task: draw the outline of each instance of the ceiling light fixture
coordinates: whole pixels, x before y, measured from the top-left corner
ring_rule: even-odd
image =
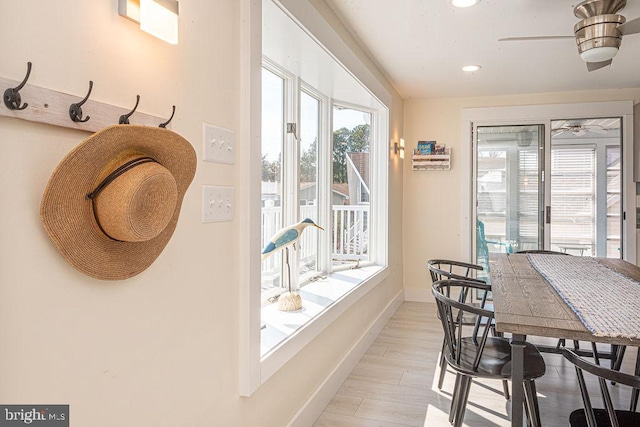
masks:
[[[464,8],[476,5],[481,0],[451,0],[452,6],[460,8]]]
[[[626,20],[623,16],[614,14],[607,14],[591,16],[586,16],[580,11],[576,11],[576,16],[586,18],[574,25],[574,31],[580,55],[583,61],[590,63],[595,63],[609,61],[615,57],[621,44],[622,34],[619,28],[621,25],[625,24]]]
[[[469,65],[467,66],[462,67],[462,68],[463,71],[471,73],[477,71],[481,69],[482,67],[478,65]]]
[[[119,0],[118,11],[120,15],[137,23],[140,25],[140,29],[170,44],[178,44],[178,2],[175,0]]]
[[[597,47],[586,50],[580,53],[581,59],[585,62],[591,62],[596,63],[610,60],[615,57],[618,52],[618,48],[612,47],[602,46],[604,47]]]

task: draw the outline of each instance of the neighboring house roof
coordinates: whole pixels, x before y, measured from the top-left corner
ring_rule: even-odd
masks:
[[[349,197],[348,192],[348,183],[332,183],[332,191],[345,198],[346,200]],[[305,190],[313,187],[317,184],[314,182],[304,182],[300,184],[300,190]]]
[[[332,186],[332,190],[347,199],[349,198],[348,194],[349,192],[349,188],[348,183],[333,183]]]

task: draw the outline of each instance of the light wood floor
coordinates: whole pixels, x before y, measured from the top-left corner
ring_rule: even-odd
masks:
[[[442,392],[437,389],[439,351],[442,344],[442,327],[436,316],[436,304],[426,303],[404,302],[354,369],[316,422],[313,427],[385,427],[418,426],[430,427],[449,426],[448,418],[451,395],[455,378],[454,373],[447,373]],[[569,426],[568,418],[571,411],[582,406],[575,370],[561,355],[544,354],[547,367],[545,376],[536,381],[543,426]],[[503,398],[501,381],[475,381],[471,388],[464,425],[469,427],[510,426],[509,415],[509,402]],[[628,409],[629,393],[626,387],[610,387],[614,403],[619,402],[624,409]],[[622,371],[632,372],[636,357],[635,350],[629,349]],[[595,406],[603,407],[597,395],[593,394]],[[552,340],[546,343],[556,343]]]

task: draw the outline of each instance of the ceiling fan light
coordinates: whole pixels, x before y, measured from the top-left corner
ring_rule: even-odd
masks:
[[[615,57],[618,52],[618,48],[610,46],[603,46],[601,47],[597,47],[586,50],[580,53],[581,59],[585,62],[600,62],[607,61]]]
[[[480,0],[451,0],[451,2],[454,7],[463,8],[464,8],[476,5],[475,4],[479,3]]]

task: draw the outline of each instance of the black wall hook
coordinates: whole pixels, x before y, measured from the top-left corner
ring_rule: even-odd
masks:
[[[176,108],[174,104],[172,108],[172,113],[170,117],[167,121],[160,124],[159,127],[164,128],[170,123],[174,116]]]
[[[90,118],[90,116],[86,116],[83,120],[83,114],[81,106],[87,101],[92,91],[93,83],[92,81],[89,81],[89,90],[86,96],[78,103],[74,103],[70,105],[69,110],[69,116],[73,122],[79,122],[83,123],[88,121]]]
[[[140,97],[139,95],[136,95],[136,103],[133,109],[128,113],[124,115],[121,115],[119,119],[119,124],[130,124],[129,121],[129,117],[135,112],[137,108],[139,103]]]
[[[13,88],[9,88],[5,90],[4,95],[4,103],[7,108],[11,110],[24,110],[28,106],[27,102],[21,105],[21,97],[19,92],[24,86],[29,78],[32,66],[32,62],[27,62],[27,73],[24,79],[17,87]]]

